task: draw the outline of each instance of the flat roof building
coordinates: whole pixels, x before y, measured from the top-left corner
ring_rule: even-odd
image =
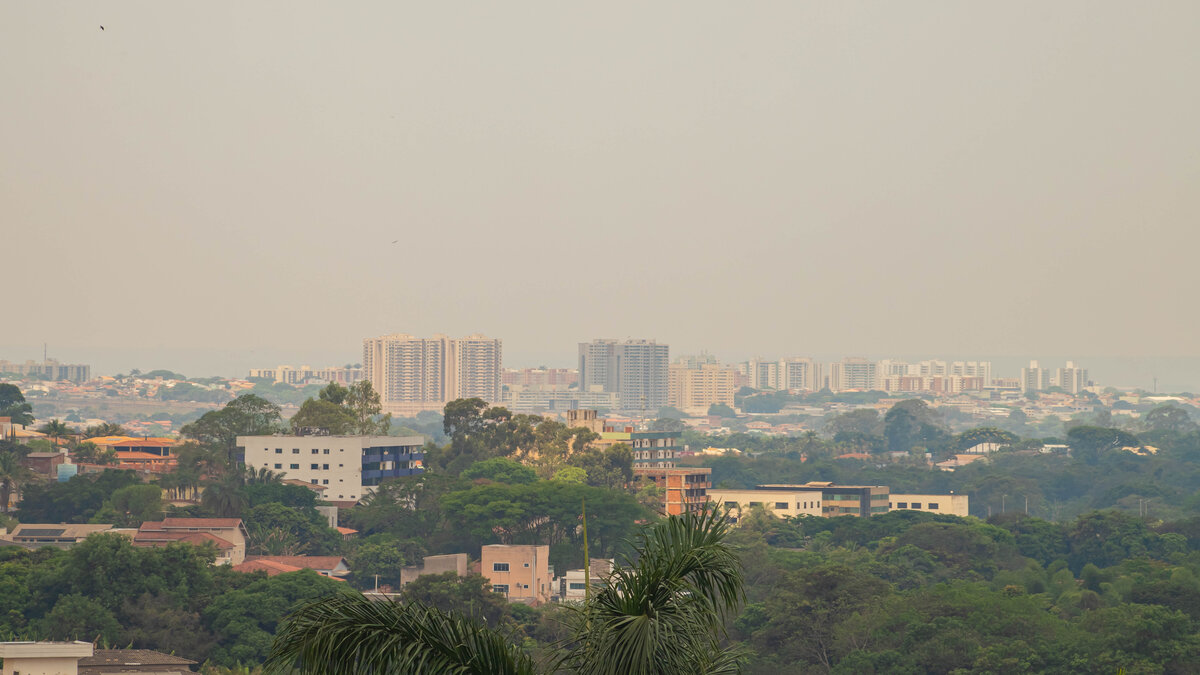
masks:
[[[339,502],[360,500],[375,489],[383,480],[423,473],[423,437],[304,435],[306,436],[273,435],[269,436],[239,436],[237,444],[245,450],[245,465],[251,468],[266,469],[325,488],[323,495],[326,500]]]
[[[965,494],[896,494],[892,493],[890,497],[890,510],[911,510],[965,517],[969,516],[969,497]]]
[[[822,491],[813,489],[803,490],[761,490],[712,488],[707,491],[709,501],[716,506],[726,509],[732,522],[736,522],[751,509],[757,506],[778,517],[797,517],[803,515],[818,517],[822,515]]]
[[[493,591],[504,594],[510,602],[519,602],[535,606],[549,601],[552,591],[552,578],[549,567],[549,545],[513,545],[495,544],[481,546],[481,575],[488,579]]]
[[[803,484],[779,484],[759,485],[756,489],[770,491],[820,490],[822,497],[822,515],[829,516],[849,515],[863,517],[886,513],[889,509],[889,489],[885,486],[854,486],[836,485],[830,482],[811,482]]]

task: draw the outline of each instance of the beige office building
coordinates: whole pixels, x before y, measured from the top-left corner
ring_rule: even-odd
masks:
[[[737,375],[736,370],[713,364],[706,364],[695,367],[675,364],[669,367],[669,387],[668,404],[688,414],[706,414],[711,405],[718,404],[733,407]]]
[[[441,411],[448,402],[460,398],[478,397],[489,403],[498,403],[501,397],[502,341],[477,334],[458,339],[436,334],[433,338],[420,338],[404,333],[364,339],[363,360],[363,377],[370,381],[380,396],[384,411],[400,415],[411,415],[424,410]]]
[[[937,513],[965,517],[969,515],[969,499],[967,494],[890,494],[890,510],[912,510],[933,513]]]
[[[736,522],[753,507],[760,506],[773,515],[780,517],[795,517],[804,515],[818,517],[822,516],[822,492],[818,490],[800,490],[788,491],[784,490],[722,489],[710,489],[707,494],[710,502],[726,509],[731,519]]]

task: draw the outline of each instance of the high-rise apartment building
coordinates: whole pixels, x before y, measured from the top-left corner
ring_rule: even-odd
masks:
[[[595,390],[617,393],[620,408],[625,411],[655,413],[668,402],[669,394],[668,366],[669,362],[669,346],[657,344],[654,340],[596,340],[586,343],[579,343],[579,380],[582,391]]]
[[[0,360],[0,374],[10,374],[22,376],[42,377],[54,381],[68,381],[79,383],[91,380],[90,366],[82,364],[63,364],[51,358],[41,362],[28,361],[21,363]]]
[[[809,358],[792,357],[783,359],[779,362],[779,389],[809,391],[815,391],[820,389],[821,377],[821,364],[815,362]]]
[[[850,390],[868,391],[876,387],[876,363],[861,357],[849,357],[829,364],[828,387],[834,392]]]
[[[1048,384],[1048,374],[1046,369],[1041,368],[1037,360],[1031,360],[1028,368],[1022,368],[1021,373],[1020,384],[1022,393],[1026,393],[1032,391],[1041,391],[1047,388]]]
[[[1060,387],[1065,391],[1072,394],[1077,394],[1084,390],[1088,385],[1088,370],[1077,367],[1073,361],[1067,361],[1065,367],[1057,369],[1055,384]]]
[[[490,403],[500,402],[502,363],[502,340],[473,335],[463,338],[451,338],[439,334],[431,338],[419,338],[404,333],[364,339],[363,375],[380,395],[384,411],[405,415],[427,410],[441,410],[447,402],[460,398],[478,397]]]
[[[691,368],[681,364],[672,364],[669,369],[669,391],[668,404],[688,414],[706,414],[710,406],[717,404],[733,407],[736,389],[736,371],[714,364],[706,364]]]

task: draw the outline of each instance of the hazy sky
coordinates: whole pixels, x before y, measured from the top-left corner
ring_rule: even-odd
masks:
[[[63,361],[89,361],[102,370],[165,367],[196,374],[243,372],[250,365],[357,362],[365,335],[481,332],[504,339],[507,365],[572,364],[577,342],[597,337],[652,337],[671,344],[673,354],[705,349],[730,359],[758,354],[1200,356],[1197,265],[1200,233],[1200,2],[618,2],[413,3],[31,2],[0,0],[0,220],[6,307],[0,322],[0,358],[39,358],[44,340]]]

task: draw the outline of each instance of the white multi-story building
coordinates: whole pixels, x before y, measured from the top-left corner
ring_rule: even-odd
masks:
[[[790,357],[779,360],[779,384],[781,389],[805,391],[815,391],[821,388],[821,364],[814,362],[812,358],[802,357]]]
[[[840,361],[829,363],[828,387],[834,392],[850,390],[868,391],[876,387],[876,363],[861,357],[847,357]]]
[[[323,498],[329,501],[358,501],[373,491],[384,480],[423,472],[423,437],[305,435],[307,436],[271,435],[267,436],[238,436],[237,445],[244,449],[244,464],[250,468],[271,470],[288,478],[301,480],[323,487]]]
[[[422,410],[441,410],[447,402],[460,398],[480,398],[489,403],[499,403],[501,395],[502,369],[502,341],[481,335],[474,335],[457,339],[439,335],[429,338],[419,338],[404,333],[364,339],[363,375],[380,395],[383,411],[409,415]]]
[[[579,376],[580,388],[585,391],[594,391],[597,386],[601,391],[617,393],[621,409],[630,412],[656,413],[660,408],[667,405],[669,394],[669,345],[658,344],[653,340],[595,340],[587,343],[579,343]]]
[[[1067,392],[1073,394],[1077,394],[1084,390],[1089,384],[1087,370],[1076,366],[1073,361],[1067,361],[1065,367],[1057,369],[1055,380],[1055,384]]]
[[[1031,391],[1035,392],[1045,390],[1048,386],[1048,373],[1045,369],[1041,368],[1037,360],[1031,360],[1029,366],[1021,369],[1020,387],[1023,394]]]

